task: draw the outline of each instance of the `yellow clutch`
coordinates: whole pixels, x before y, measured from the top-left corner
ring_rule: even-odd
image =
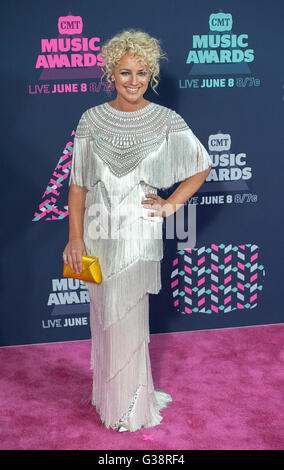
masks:
[[[69,277],[89,282],[102,283],[102,276],[98,258],[85,255],[82,255],[82,271],[78,274],[73,272],[69,266],[64,262],[63,271],[63,277]]]

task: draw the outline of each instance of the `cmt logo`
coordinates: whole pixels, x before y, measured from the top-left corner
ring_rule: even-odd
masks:
[[[217,14],[211,14],[209,18],[209,27],[211,31],[231,31],[232,29],[233,20],[232,19],[232,15],[228,13],[228,14],[223,13],[219,13]]]
[[[77,34],[81,34],[83,29],[83,22],[81,17],[80,16],[76,16],[68,15],[69,16],[59,17],[58,22],[58,29],[60,34],[67,34],[72,35]]]
[[[210,151],[216,152],[220,152],[230,150],[231,146],[231,136],[228,134],[223,134],[219,133],[214,135],[210,135],[209,139],[208,140],[208,147]]]

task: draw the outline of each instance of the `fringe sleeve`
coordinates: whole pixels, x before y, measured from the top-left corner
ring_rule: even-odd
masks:
[[[78,123],[74,139],[73,152],[72,164],[70,176],[69,181],[69,188],[72,183],[82,187],[87,186],[88,165],[89,161],[88,157],[89,153],[90,136],[90,132],[85,112],[81,117]]]
[[[167,154],[165,160],[163,181],[164,185],[161,189],[167,189],[177,182],[181,182],[197,173],[205,170],[212,166],[212,161],[207,151],[203,145],[195,135],[184,120],[179,114],[172,110],[172,114],[169,127],[168,135]]]

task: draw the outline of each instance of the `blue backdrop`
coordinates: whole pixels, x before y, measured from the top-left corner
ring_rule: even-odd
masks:
[[[169,60],[161,62],[161,78],[157,96],[149,87],[145,98],[175,110],[182,116],[207,149],[213,159],[213,167],[203,186],[184,206],[184,218],[193,243],[178,245],[177,240],[165,240],[165,253],[162,265],[163,289],[158,295],[150,295],[150,333],[211,329],[283,322],[283,224],[281,219],[283,195],[283,60],[283,2],[236,1],[148,0],[141,2],[111,0],[104,2],[66,0],[45,2],[30,0],[28,9],[25,3],[12,1],[2,6],[2,17],[6,23],[1,27],[2,165],[1,295],[0,346],[76,340],[90,338],[88,294],[84,284],[62,277],[62,252],[68,240],[68,186],[74,134],[80,116],[86,109],[114,98],[117,93],[107,94],[106,82],[100,83],[102,60],[99,47],[110,37],[127,28],[141,29],[160,39]],[[76,39],[72,49],[61,50],[62,38]],[[158,194],[166,198],[178,185]]]

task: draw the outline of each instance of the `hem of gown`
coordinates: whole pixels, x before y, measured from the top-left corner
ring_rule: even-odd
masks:
[[[171,395],[159,389],[155,389],[149,392],[148,385],[145,383],[138,382],[139,385],[133,393],[133,397],[130,405],[123,415],[114,423],[110,423],[106,424],[107,420],[102,416],[101,411],[97,406],[94,396],[92,396],[91,404],[95,407],[100,416],[102,422],[108,430],[109,429],[118,430],[119,432],[126,431],[134,432],[142,428],[142,427],[147,428],[153,427],[157,425],[162,421],[163,417],[160,413],[160,411],[173,401]],[[144,413],[145,424],[141,424],[137,425],[135,414],[139,399],[148,403],[149,409]],[[121,372],[125,367],[129,366],[130,361],[134,359],[135,356],[144,344],[144,346],[150,342],[145,338],[144,340],[135,351],[130,359],[119,372]],[[142,414],[138,422],[143,420]]]
[[[167,407],[168,404],[173,401],[171,395],[159,389],[154,389],[154,403],[151,408],[151,420],[147,423],[136,429],[129,429],[126,423],[125,423],[119,427],[118,432],[122,432],[126,431],[133,432],[137,431],[143,428],[149,428],[154,427],[160,424],[163,419],[163,417],[160,413],[161,410]]]
[[[167,407],[167,405],[173,401],[173,399],[171,395],[159,389],[155,389],[153,393],[152,401],[150,410],[151,414],[151,419],[144,424],[134,429],[130,429],[127,423],[129,416],[126,421],[116,426],[114,425],[106,425],[104,420],[102,422],[108,430],[109,429],[118,430],[118,432],[125,432],[123,431],[135,432],[143,428],[149,428],[154,427],[160,424],[163,419],[163,417],[160,413],[161,410]],[[135,405],[135,401],[133,407],[133,409]]]

